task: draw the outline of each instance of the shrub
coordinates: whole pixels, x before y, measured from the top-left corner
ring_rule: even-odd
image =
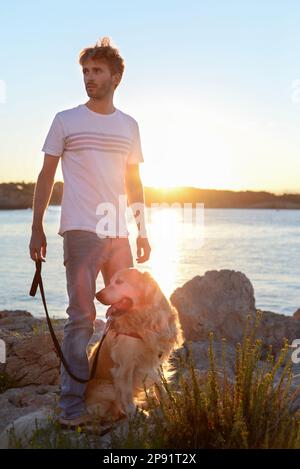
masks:
[[[213,334],[211,334],[209,351],[210,365],[206,382],[202,383],[197,377],[191,347],[186,359],[180,357],[180,364],[178,374],[179,388],[167,383],[162,374],[161,376],[166,394],[157,408],[152,400],[148,401],[151,418],[142,421],[138,415],[136,421],[132,422],[130,431],[121,438],[114,438],[112,445],[116,448],[202,448],[300,448],[300,413],[292,413],[291,406],[300,389],[292,394],[290,390],[292,380],[291,361],[287,356],[288,344],[284,341],[280,354],[275,358],[270,347],[266,357],[262,360],[262,341],[254,337],[262,314],[258,312],[253,327],[249,329],[249,316],[244,331],[242,344],[238,343],[236,349],[234,381],[229,381],[226,366],[226,340],[222,341],[222,367],[217,368],[213,344]],[[146,428],[137,433],[138,424],[143,424]],[[188,377],[183,372],[188,370]]]

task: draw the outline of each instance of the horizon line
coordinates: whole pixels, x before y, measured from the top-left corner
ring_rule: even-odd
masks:
[[[144,184],[143,187],[149,189],[156,189],[164,191],[188,189],[204,190],[209,191],[219,191],[226,192],[224,191],[235,192],[264,192],[275,195],[300,195],[300,188],[298,192],[291,192],[287,189],[277,190],[279,191],[273,191],[265,189],[236,189],[214,188],[210,188],[200,187],[192,185],[191,186],[187,185],[165,186],[158,185],[158,186],[153,185],[149,186]],[[3,184],[12,184],[19,185],[32,184],[36,184],[36,181],[26,181],[0,181],[0,185]],[[60,183],[64,183],[64,181],[56,180],[53,184]]]

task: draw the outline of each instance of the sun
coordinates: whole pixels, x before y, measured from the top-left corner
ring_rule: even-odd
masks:
[[[185,186],[216,189],[229,189],[235,186],[235,172],[233,168],[231,160],[222,148],[218,148],[214,154],[205,155],[205,153],[197,155],[189,153],[183,159],[176,155],[166,158],[158,166],[155,161],[145,162],[140,169],[141,177],[144,185],[156,188],[174,188],[180,186]]]

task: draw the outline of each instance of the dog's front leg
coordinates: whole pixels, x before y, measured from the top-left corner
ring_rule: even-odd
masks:
[[[135,413],[136,409],[134,402],[133,378],[137,353],[137,349],[140,339],[129,337],[124,335],[118,338],[118,342],[114,346],[111,352],[111,356],[115,364],[116,365],[112,371],[113,378],[118,404],[121,404],[122,410],[128,415]]]
[[[129,366],[125,367],[119,367],[114,375],[114,383],[116,391],[117,398],[121,404],[122,409],[127,415],[131,415],[135,413],[136,407],[133,401],[133,368]]]

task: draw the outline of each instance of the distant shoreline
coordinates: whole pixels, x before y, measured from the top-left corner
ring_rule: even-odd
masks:
[[[190,187],[185,187],[167,188],[163,189],[150,187],[144,187],[146,205],[166,203],[170,205],[176,203],[185,204],[190,203],[194,208],[198,204],[203,203],[205,208],[223,208],[278,209],[291,209],[296,210],[300,209],[300,194],[287,194],[277,195],[270,192],[262,191],[233,191],[227,190],[205,189]],[[32,205],[35,183],[13,182],[11,183],[0,183],[0,210],[13,210],[32,208]],[[54,185],[49,205],[61,205],[63,186],[63,182],[56,182]]]

